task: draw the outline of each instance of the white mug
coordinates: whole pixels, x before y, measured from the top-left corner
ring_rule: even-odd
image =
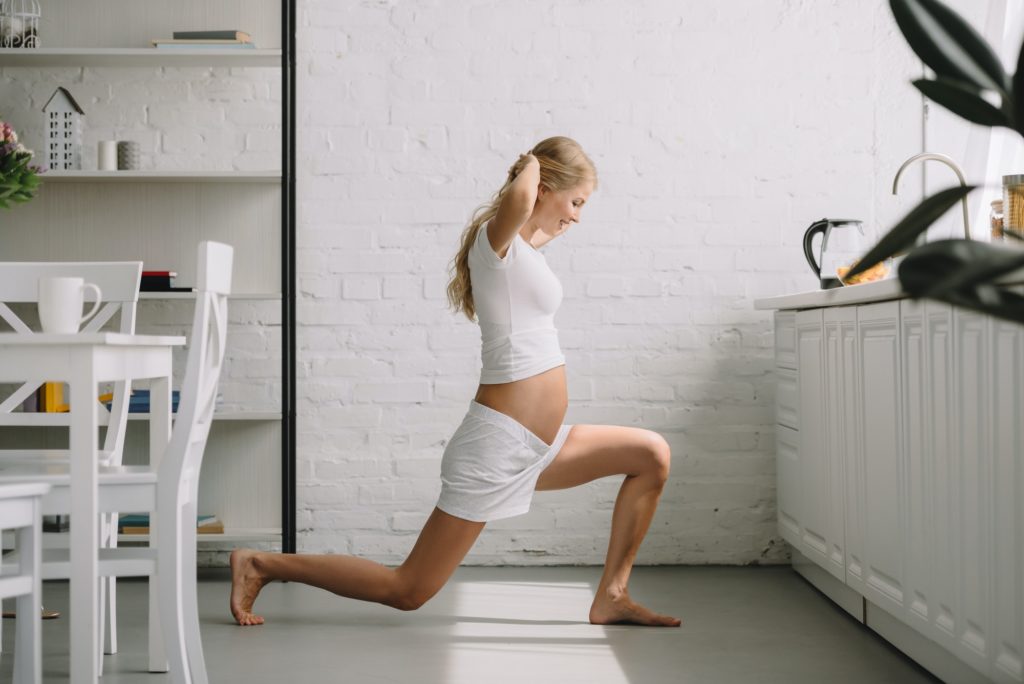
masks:
[[[38,311],[43,333],[66,334],[76,334],[79,330],[79,326],[94,315],[98,311],[103,294],[97,285],[85,282],[81,277],[45,277],[38,280]],[[82,316],[85,289],[95,290],[95,301],[89,312]]]

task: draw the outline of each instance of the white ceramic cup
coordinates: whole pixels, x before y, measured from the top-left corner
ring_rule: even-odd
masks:
[[[98,142],[98,170],[104,171],[113,170],[117,170],[117,141],[105,140]]]
[[[90,318],[98,311],[102,298],[102,292],[97,285],[84,282],[82,277],[45,277],[38,280],[38,311],[43,333],[66,334],[78,333],[80,325]],[[88,288],[95,291],[95,301],[91,309],[83,316],[84,293]]]

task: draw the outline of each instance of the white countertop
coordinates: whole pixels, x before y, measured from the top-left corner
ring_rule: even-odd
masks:
[[[866,303],[903,298],[908,296],[903,290],[897,277],[877,281],[827,290],[816,290],[753,300],[754,308],[764,310],[787,309],[802,309]]]
[[[754,309],[763,310],[805,309],[860,304],[906,298],[910,296],[902,289],[898,277],[893,276],[884,280],[826,290],[816,290],[792,294],[782,295],[754,300]],[[1002,277],[998,282],[1003,285],[1016,285],[1024,283],[1024,268]]]

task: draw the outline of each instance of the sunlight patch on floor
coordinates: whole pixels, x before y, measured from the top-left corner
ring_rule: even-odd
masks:
[[[448,650],[446,680],[452,684],[487,682],[517,682],[544,681],[628,684],[628,679],[619,664],[602,627],[589,624],[587,618],[593,595],[591,586],[584,582],[553,583],[549,582],[519,582],[462,582],[455,585],[454,614],[459,617],[451,630],[451,644]]]

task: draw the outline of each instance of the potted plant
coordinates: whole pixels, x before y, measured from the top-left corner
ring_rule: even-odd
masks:
[[[917,79],[912,84],[927,97],[963,119],[989,127],[1004,126],[1024,136],[1024,44],[1019,56],[1015,75],[1010,76],[1005,72],[998,57],[980,35],[959,15],[937,0],[890,0],[890,5],[899,28],[910,46],[922,61],[935,72],[935,79]],[[1004,276],[1024,267],[1024,250],[961,238],[940,240],[910,249],[897,270],[901,286],[912,297],[934,299],[1001,318],[1024,323],[1024,297],[998,282]],[[921,233],[976,186],[947,188],[923,201],[892,228],[846,275],[848,280],[883,260],[911,248]],[[1011,239],[1024,240],[1024,236],[1008,230],[1004,233]]]
[[[34,153],[19,142],[17,135],[11,125],[0,120],[0,208],[9,208],[12,204],[25,202],[31,199],[40,182],[37,174],[43,173],[43,168],[31,163]]]

